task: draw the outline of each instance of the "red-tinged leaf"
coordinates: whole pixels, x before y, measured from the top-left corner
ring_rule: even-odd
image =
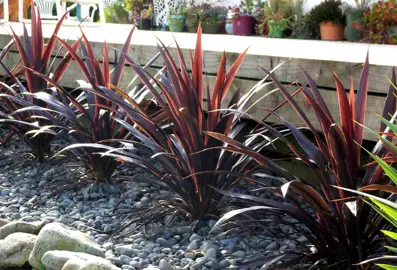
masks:
[[[14,39],[16,45],[22,60],[26,68],[32,68],[32,65],[26,52],[19,38],[13,30],[12,27],[11,29]],[[26,77],[29,88],[29,91],[33,91],[33,87],[34,83],[32,78],[32,74],[30,72],[26,72]]]
[[[250,156],[251,157],[261,165],[265,167],[268,167],[272,169],[281,175],[282,175],[289,178],[291,177],[290,173],[283,169],[272,161],[255,151],[254,151],[247,147],[223,134],[207,131],[204,133],[212,137],[232,146],[234,147],[229,147],[221,148],[232,152],[233,152]]]
[[[192,116],[197,119],[198,117],[198,113],[202,114],[203,112],[199,102],[198,101],[197,94],[195,90],[194,88],[193,90],[193,84],[190,78],[185,62],[182,52],[177,42],[175,41],[176,45],[182,79],[184,83],[183,84],[182,83],[184,96],[183,95],[184,100],[183,102],[184,106],[186,106]],[[199,109],[201,110],[197,110],[197,107],[201,108]]]
[[[73,58],[71,54],[68,52],[67,52],[60,63],[57,67],[56,71],[54,73],[53,77],[52,77],[54,81],[59,82],[61,79],[63,75],[69,66]],[[72,49],[75,51],[76,51],[80,44],[79,39],[72,44],[71,49]]]
[[[321,151],[326,157],[326,159],[329,159],[329,156],[327,154],[327,148],[324,143],[321,139],[316,130],[309,120],[306,115],[297,103],[292,97],[282,84],[278,81],[276,77],[274,76],[269,72],[261,67],[261,69],[265,71],[276,85],[284,96],[307,126],[312,132]]]
[[[315,82],[306,70],[305,70],[301,67],[300,67],[308,83],[316,101],[319,106],[333,123],[334,121],[332,115],[329,110],[320,92],[317,87]]]
[[[132,36],[135,29],[135,25],[134,25],[127,38],[122,49],[119,60],[113,72],[112,77],[111,84],[117,86],[120,82],[121,78],[124,68],[126,60],[125,54],[127,56],[130,48]]]
[[[68,98],[71,102],[78,110],[80,112],[87,118],[90,123],[91,127],[95,127],[94,123],[92,120],[92,119],[86,110],[80,103],[75,100],[71,94],[60,86],[57,82],[50,78],[33,70],[30,71],[37,76],[41,77],[63,94],[68,97]]]
[[[395,88],[397,84],[396,83],[396,76],[395,69],[393,66],[392,71],[392,75],[390,79],[390,84],[383,111],[382,116],[384,118],[388,120],[390,120],[390,114],[393,114],[396,110],[396,94],[397,92]],[[380,131],[383,132],[386,128],[386,124],[382,122],[380,127]]]
[[[71,55],[80,69],[91,85],[95,86],[95,82],[90,75],[90,74],[87,69],[84,62],[82,60],[77,54],[75,50],[67,44],[67,43],[57,36],[57,38],[59,41]]]
[[[31,37],[34,60],[33,64],[36,70],[40,72],[44,71],[40,69],[43,67],[42,62],[44,50],[44,40],[42,32],[42,28],[40,14],[36,5],[35,4],[33,9],[32,7],[32,20],[31,29],[32,35]]]
[[[326,137],[329,131],[329,127],[334,123],[332,117],[331,120],[328,116],[313,98],[308,92],[304,90],[302,92],[309,104],[311,105],[315,112],[317,118],[321,127],[322,131]],[[329,153],[324,153],[325,156],[329,155],[327,154]],[[303,89],[305,89],[304,86]]]
[[[102,86],[109,87],[110,81],[110,70],[109,63],[108,50],[108,46],[106,41],[104,41],[103,54],[103,72],[105,84]],[[116,85],[118,84],[114,84],[112,85]]]
[[[366,191],[379,191],[386,192],[390,193],[397,194],[397,187],[389,185],[384,185],[375,184],[366,186],[360,188],[359,191],[363,192]]]
[[[196,91],[197,101],[198,99],[199,104],[199,108],[203,108],[203,63],[202,40],[202,32],[201,21],[198,28],[196,43],[194,54],[194,58],[192,62],[191,61],[192,78],[193,86]],[[203,121],[202,119],[202,115],[201,111],[197,111],[198,121],[199,130],[202,130]],[[211,96],[207,96],[208,99]]]
[[[327,202],[323,199],[322,195],[317,192],[314,188],[309,185],[306,184],[299,181],[292,181],[290,187],[291,189],[298,194],[310,204],[312,208],[317,209],[315,210],[319,212],[326,215],[331,216],[333,215],[331,210]]]
[[[329,150],[331,154],[332,169],[336,174],[335,180],[338,185],[349,188],[356,188],[356,179],[352,178],[357,168],[352,166],[352,158],[350,154],[349,147],[349,143],[346,139],[344,134],[340,127],[335,124],[333,124],[330,128],[328,136],[328,143]],[[340,195],[344,198],[345,196]],[[349,142],[352,144],[354,142]]]
[[[267,118],[271,116],[273,113],[277,112],[280,108],[289,103],[287,99],[284,99],[281,103],[271,110],[268,115],[267,115],[261,120],[264,122],[265,122]],[[302,88],[300,88],[297,90],[293,93],[292,93],[291,97],[293,98],[297,95],[302,91]]]
[[[211,101],[211,109],[214,111],[209,112],[209,116],[207,117],[211,118],[211,126],[209,126],[209,130],[213,130],[216,123],[219,118],[220,112],[214,110],[217,110],[221,108],[222,96],[224,90],[225,84],[224,86],[226,75],[226,54],[224,53],[223,52],[222,56],[217,73],[217,74],[215,82]],[[209,98],[211,97],[206,97]]]
[[[354,131],[354,123],[348,98],[347,97],[345,89],[342,83],[335,72],[333,71],[337,93],[338,98],[339,110],[341,126],[346,139],[349,145],[353,143]]]
[[[350,84],[349,99],[349,103],[351,108],[352,118],[354,120],[356,120],[356,116],[355,99],[355,95],[354,82],[352,76],[350,76]]]
[[[24,49],[29,59],[29,62],[32,66],[34,62],[33,57],[33,51],[30,37],[29,36],[27,28],[24,22],[23,25],[23,35]]]
[[[232,84],[233,81],[240,67],[244,60],[249,48],[247,48],[243,53],[239,55],[239,56],[235,61],[231,67],[229,71],[226,76],[226,81],[225,79],[224,87],[222,95],[222,100],[223,100]]]
[[[0,60],[1,62],[8,53],[13,45],[14,45],[15,41],[13,40],[14,39],[10,40],[8,44],[1,50],[0,55]]]
[[[52,52],[56,42],[56,36],[58,33],[65,19],[69,12],[66,12],[61,18],[58,22],[52,35],[51,36],[51,37],[46,45],[42,60],[42,69],[44,69],[51,57]]]
[[[167,107],[167,106],[162,99],[158,92],[153,86],[148,77],[156,82],[157,80],[142,68],[141,67],[136,65],[130,57],[126,56],[126,60],[143,83],[154,97],[161,107],[163,108]]]
[[[365,61],[361,75],[360,82],[356,98],[355,105],[356,113],[355,115],[357,123],[364,124],[367,100],[368,87],[369,75],[369,57],[368,53]],[[359,125],[355,125],[355,140],[360,146],[363,140],[364,134],[364,128]],[[359,165],[360,161],[360,151],[357,151],[356,155]]]

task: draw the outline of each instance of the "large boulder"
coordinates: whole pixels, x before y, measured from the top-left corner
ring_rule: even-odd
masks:
[[[60,270],[68,269],[72,270],[83,269],[113,270],[119,270],[119,268],[110,263],[108,260],[99,257],[84,253],[78,252],[63,251],[57,250],[46,252],[42,258],[41,262],[43,267],[47,270]],[[96,267],[94,268],[85,268],[87,267]]]
[[[46,224],[42,222],[31,222],[31,223],[20,221],[15,221],[8,223],[3,226],[0,227],[0,239],[4,239],[8,236],[14,233],[19,232],[20,232],[37,235],[43,227]]]
[[[100,247],[94,240],[93,238],[81,232],[69,229],[63,225],[59,223],[51,223],[43,227],[38,236],[36,243],[32,252],[29,259],[29,262],[31,266],[37,269],[42,269],[42,265],[41,261],[45,253],[49,251],[58,250],[71,251],[76,252],[80,252],[89,254],[100,257],[105,257],[104,253]]]
[[[3,240],[0,240],[0,269],[8,268],[13,267],[20,267],[24,265],[29,260],[29,256],[34,246],[37,236],[32,234],[22,233],[17,232],[8,236]]]

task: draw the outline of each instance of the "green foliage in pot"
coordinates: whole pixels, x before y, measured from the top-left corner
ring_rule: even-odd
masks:
[[[363,19],[363,23],[359,24],[355,24],[355,26],[362,34],[364,40],[370,43],[387,44],[397,44],[397,40],[393,33],[393,29],[397,24],[397,4],[393,2],[380,2],[373,4],[372,8],[368,8],[364,13]]]
[[[297,16],[292,20],[291,24],[292,34],[291,32],[291,37],[301,39],[307,39],[311,38],[311,34],[308,25],[307,20],[308,16]]]
[[[282,12],[283,13],[285,18],[291,18],[296,15],[301,16],[303,13],[303,8],[304,0],[270,0],[265,3],[264,8],[265,15],[269,15],[274,14],[278,12]]]
[[[332,22],[336,24],[346,25],[346,18],[341,9],[341,5],[342,5],[341,1],[337,0],[326,0],[324,1],[318,5],[312,8],[309,14],[310,18],[310,23],[313,25],[318,26],[320,23],[325,22]]]
[[[188,5],[186,9],[186,25],[188,32],[195,33],[196,33],[198,28],[199,22],[198,14],[200,10],[200,6],[194,5]]]
[[[185,28],[186,13],[186,9],[184,4],[180,4],[176,10],[170,10],[170,13],[168,17],[169,29],[170,31],[175,32],[183,32],[184,26]]]
[[[225,17],[226,19],[227,10],[226,8],[218,6],[213,6],[210,4],[203,4],[199,6],[198,7],[198,16],[199,20],[203,25],[204,23],[211,24],[219,24],[221,23],[223,18]]]
[[[285,29],[290,28],[290,19],[284,17],[283,13],[279,12],[271,16],[267,17],[267,22],[269,31],[268,35],[271,37],[277,38],[281,38],[283,37],[283,33]]]

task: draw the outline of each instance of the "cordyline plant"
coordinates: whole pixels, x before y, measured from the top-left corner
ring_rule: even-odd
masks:
[[[387,120],[383,117],[378,115],[382,122],[382,124],[388,126],[384,133],[379,134],[367,128],[367,130],[379,137],[379,143],[385,144],[385,147],[389,149],[388,155],[382,158],[366,150],[374,161],[378,163],[389,179],[390,180],[383,184],[377,184],[365,186],[357,190],[353,190],[341,187],[336,187],[342,190],[354,193],[358,195],[358,197],[352,196],[349,203],[362,203],[362,200],[380,215],[388,221],[388,226],[382,227],[382,232],[388,237],[393,240],[397,240],[397,233],[390,231],[393,227],[397,229],[397,204],[395,203],[397,191],[397,170],[392,165],[397,159],[397,146],[387,138],[395,138],[397,134],[397,126],[395,123],[397,113],[395,113],[391,120]],[[394,255],[397,251],[396,247],[390,246],[392,241],[387,241],[389,245],[384,246],[388,249],[388,252],[384,255],[366,260],[359,264],[367,267],[375,263],[378,267],[389,270],[396,269],[397,256]],[[383,192],[382,197],[380,197],[373,195],[373,191],[378,193]]]
[[[355,95],[352,79],[350,87],[350,95],[346,95],[345,88],[336,74],[334,76],[339,105],[340,124],[336,123],[314,81],[304,69],[303,72],[307,83],[301,83],[300,90],[314,111],[324,137],[318,133],[304,111],[297,103],[284,87],[273,75],[269,75],[310,131],[310,136],[306,133],[280,118],[290,130],[298,146],[267,125],[266,130],[287,144],[291,150],[302,163],[313,170],[318,180],[319,186],[305,183],[255,151],[221,134],[207,132],[208,135],[229,144],[226,150],[246,154],[261,165],[275,170],[281,177],[281,188],[271,189],[275,195],[282,198],[281,202],[275,200],[246,195],[230,193],[217,189],[223,194],[242,199],[250,207],[233,211],[227,214],[215,225],[214,230],[237,215],[248,217],[252,211],[265,210],[285,214],[296,219],[301,226],[293,225],[295,230],[305,236],[314,248],[286,252],[279,257],[279,265],[275,265],[275,260],[264,265],[262,269],[284,269],[285,267],[306,264],[315,268],[347,269],[365,267],[353,265],[362,261],[372,254],[376,253],[380,245],[380,231],[386,224],[369,205],[344,204],[352,194],[343,190],[334,189],[333,185],[356,190],[362,187],[383,183],[384,179],[381,167],[373,163],[365,167],[360,163],[361,145],[363,141],[364,129],[359,123],[364,123],[367,99],[369,63],[367,58],[362,71],[357,94]],[[391,85],[383,112],[384,117],[395,110],[395,91]],[[390,151],[379,142],[371,152],[385,158]],[[262,133],[257,132],[257,142],[263,144]],[[359,174],[360,170],[366,170],[363,179]],[[395,84],[394,69],[391,81]],[[382,196],[381,191],[374,194]],[[251,222],[253,228],[256,222]],[[314,135],[314,140],[309,139]]]
[[[86,84],[69,93],[53,79],[35,72],[34,74],[45,80],[57,90],[57,94],[53,96],[41,93],[32,97],[46,104],[46,109],[34,107],[27,107],[23,110],[38,111],[54,111],[61,121],[51,123],[62,130],[62,137],[68,141],[69,145],[58,153],[67,152],[82,161],[89,170],[93,180],[100,182],[111,182],[111,177],[117,165],[117,161],[113,157],[101,156],[97,154],[100,143],[111,144],[113,140],[126,140],[131,133],[116,122],[115,117],[121,113],[117,102],[127,99],[133,102],[127,95],[117,88],[124,70],[125,58],[128,53],[134,28],[128,36],[121,52],[119,61],[111,73],[106,42],[103,52],[103,65],[95,56],[91,44],[83,32],[80,46],[82,53],[82,58],[77,54],[76,50],[60,38],[59,41],[72,57],[87,80]],[[38,129],[32,132],[36,136],[40,134],[51,134],[55,135],[52,129]],[[102,97],[106,91],[111,92],[114,101]],[[79,92],[78,96],[74,97],[72,92]],[[42,117],[51,122],[50,118]]]
[[[43,103],[32,98],[27,94],[37,93],[40,91],[46,91],[48,87],[47,81],[33,73],[35,72],[51,76],[52,80],[57,82],[61,79],[72,59],[70,54],[65,54],[61,62],[55,68],[51,63],[51,57],[56,41],[56,36],[67,13],[62,17],[57,24],[54,31],[46,45],[44,42],[40,14],[36,7],[32,5],[31,32],[30,38],[25,24],[24,29],[23,38],[18,37],[12,29],[14,41],[20,55],[22,67],[21,70],[15,67],[13,72],[9,70],[2,64],[3,67],[11,78],[13,78],[15,84],[11,88],[3,86],[0,91],[3,93],[2,100],[0,107],[2,122],[7,123],[10,130],[18,134],[30,146],[32,153],[37,159],[42,160],[50,151],[53,135],[44,133],[33,137],[25,134],[30,130],[41,127],[49,124],[49,122],[40,118],[32,111],[22,110],[15,114],[12,113],[22,108],[20,102],[11,101],[10,96],[16,98],[41,107]],[[26,89],[15,77],[23,73],[25,74],[27,85]],[[79,43],[77,42],[72,45],[72,49],[77,49]],[[13,114],[11,118],[8,115]]]
[[[191,75],[189,71],[181,50],[177,44],[177,61],[173,58],[167,48],[160,42],[161,55],[165,64],[165,73],[160,79],[156,79],[136,65],[129,57],[127,59],[143,83],[153,96],[160,109],[154,116],[147,115],[137,104],[129,103],[119,104],[128,119],[134,126],[127,124],[121,117],[119,122],[133,134],[136,140],[123,142],[126,146],[119,148],[115,148],[103,154],[117,158],[122,161],[136,164],[152,172],[158,179],[158,183],[177,193],[162,197],[159,204],[154,203],[150,208],[139,212],[134,211],[134,215],[147,221],[168,214],[182,214],[193,220],[199,220],[219,213],[221,208],[223,195],[210,188],[211,185],[221,189],[228,190],[235,185],[241,175],[244,175],[250,166],[237,154],[216,149],[203,151],[208,148],[220,147],[224,144],[202,132],[213,131],[233,138],[240,132],[243,127],[232,113],[226,114],[221,114],[220,110],[223,101],[230,89],[234,78],[247,52],[242,53],[231,66],[228,73],[226,69],[226,53],[222,56],[212,94],[210,94],[209,84],[205,82],[203,74],[203,56],[201,38],[201,27],[199,27],[194,53],[190,53]],[[136,154],[137,149],[136,145],[144,145],[146,153],[152,153],[150,159]],[[238,108],[239,91],[236,91],[227,108]],[[149,163],[155,162],[161,166],[159,170]],[[248,106],[248,102],[240,106]],[[208,95],[205,100],[205,91]],[[203,112],[206,106],[207,112]]]

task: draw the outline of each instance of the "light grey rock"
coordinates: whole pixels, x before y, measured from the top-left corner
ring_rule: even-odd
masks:
[[[198,240],[194,240],[188,245],[187,249],[188,251],[193,250],[197,250],[199,247]]]
[[[213,248],[210,248],[206,251],[205,256],[208,258],[216,258],[217,254],[217,250]]]
[[[192,232],[192,228],[189,226],[182,226],[184,227],[180,227],[176,228],[176,233],[179,234],[190,233]]]
[[[225,268],[229,266],[230,266],[230,264],[229,260],[225,259],[225,260],[220,261],[219,265],[221,268]]]
[[[109,242],[103,244],[103,248],[107,250],[112,250],[113,246],[113,243]]]
[[[161,270],[175,270],[175,268],[174,267],[170,265],[168,261],[164,259],[162,259],[161,261],[160,259],[159,268]]]
[[[184,254],[185,258],[192,259],[193,260],[196,256],[196,254],[192,252],[188,252]]]
[[[114,250],[121,255],[126,255],[131,257],[134,253],[134,250],[131,245],[121,245],[119,246],[115,246]]]
[[[118,258],[120,259],[122,263],[127,265],[128,264],[132,261],[132,258],[128,256],[124,255],[122,255]]]
[[[204,241],[203,241],[201,246],[201,250],[206,251],[211,248],[213,248],[217,249],[219,247],[213,243],[215,242],[211,240],[206,240]]]
[[[166,239],[162,238],[158,238],[156,241],[157,243],[164,247],[170,247],[171,245]]]
[[[189,239],[190,243],[191,242],[195,240],[202,240],[203,238],[203,237],[197,234],[192,234]]]
[[[94,261],[87,261],[83,259],[79,258],[74,258],[68,261],[67,261],[65,265],[63,266],[62,270],[119,270],[121,269],[117,267],[110,263],[110,262],[100,258]]]
[[[195,262],[191,267],[192,268],[198,270],[198,269],[202,269],[202,268],[207,261],[205,257],[201,258],[198,258]]]
[[[119,269],[108,261],[99,257],[84,253],[77,252],[73,252],[62,250],[55,250],[53,251],[49,251],[45,253],[42,259],[42,264],[46,270],[57,270],[61,269],[78,270],[84,269],[91,270],[89,269],[108,270],[112,270]],[[92,268],[96,266],[98,268]]]
[[[101,257],[105,257],[105,255],[98,244],[92,238],[87,235],[75,230],[71,230],[61,224],[57,223],[52,223],[43,227],[38,236],[33,250],[30,255],[29,262],[32,267],[39,269],[41,269],[41,259],[47,251],[56,250],[62,250],[78,252],[82,252],[96,256]]]
[[[43,227],[46,224],[42,222],[31,222],[31,223],[19,221],[15,221],[8,223],[0,228],[0,239],[5,239],[7,236],[17,232],[21,232],[31,234],[37,235]]]
[[[11,267],[20,267],[24,265],[28,261],[30,253],[33,249],[37,236],[32,234],[18,232],[7,236],[4,240],[0,240],[0,269]]]
[[[244,258],[246,254],[245,253],[244,251],[237,251],[231,254],[231,255],[238,258]]]

